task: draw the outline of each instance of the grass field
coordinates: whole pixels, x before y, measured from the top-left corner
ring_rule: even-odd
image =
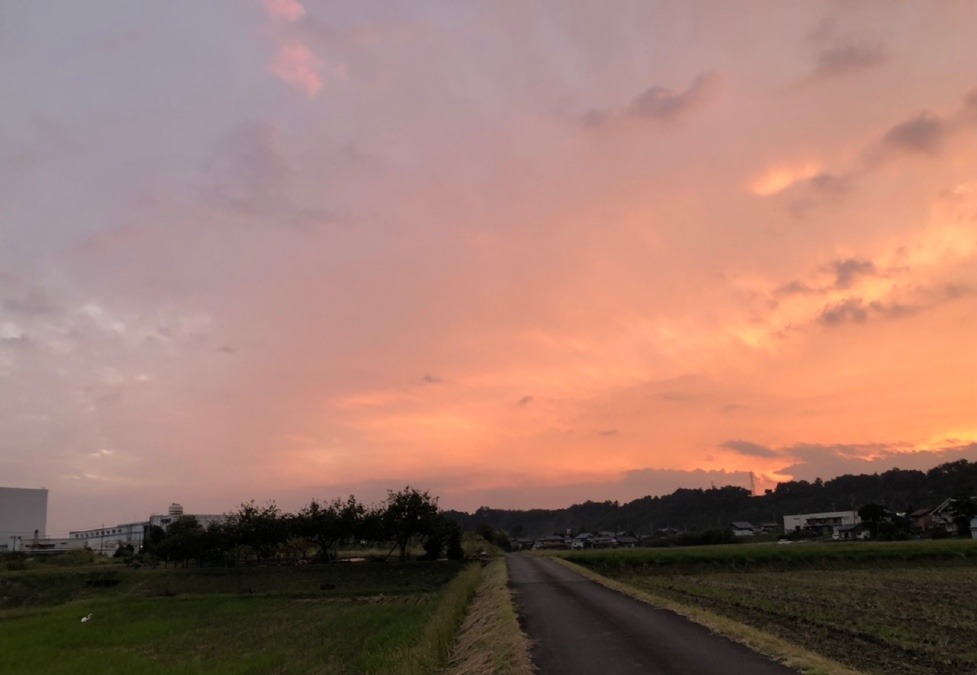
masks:
[[[50,569],[0,573],[0,673],[366,673],[429,672],[445,659],[479,576],[478,565],[463,569],[458,563],[434,563],[338,564],[281,568],[267,567],[221,569],[135,570],[122,568]],[[85,624],[79,620],[90,612],[94,616]]]
[[[977,541],[937,541],[931,542],[813,544],[778,546],[772,544],[723,546],[665,550],[597,551],[561,554],[567,559],[656,596],[708,610],[763,630],[867,673],[975,673],[977,664]]]

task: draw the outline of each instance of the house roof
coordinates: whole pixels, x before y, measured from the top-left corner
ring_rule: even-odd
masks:
[[[756,529],[751,523],[743,521],[735,521],[731,523],[734,528],[739,529],[749,529],[751,530]]]

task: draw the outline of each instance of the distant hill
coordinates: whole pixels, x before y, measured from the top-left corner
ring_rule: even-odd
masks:
[[[968,492],[977,493],[977,463],[963,459],[934,467],[928,471],[893,469],[880,474],[845,475],[826,481],[793,481],[782,483],[762,496],[752,496],[746,488],[730,486],[707,489],[679,489],[666,496],[648,496],[626,503],[589,501],[562,509],[507,510],[482,507],[474,512],[447,511],[446,515],[459,523],[463,530],[473,530],[484,524],[502,530],[514,537],[535,537],[567,531],[630,531],[639,534],[651,534],[660,529],[697,530],[728,527],[731,521],[772,522],[783,525],[783,515],[829,511],[855,510],[868,503],[881,504],[896,512],[908,512],[918,508],[936,506],[948,497]]]

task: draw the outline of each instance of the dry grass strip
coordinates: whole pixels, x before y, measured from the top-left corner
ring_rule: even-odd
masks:
[[[508,573],[505,558],[499,557],[489,562],[483,570],[482,579],[458,636],[444,675],[530,675],[533,671],[530,658],[530,641],[520,629],[508,583]]]
[[[623,583],[602,576],[586,568],[554,556],[556,562],[602,585],[657,607],[671,611],[707,628],[713,632],[738,642],[795,670],[806,675],[861,675],[857,671],[765,632],[696,607],[683,604],[645,592]]]

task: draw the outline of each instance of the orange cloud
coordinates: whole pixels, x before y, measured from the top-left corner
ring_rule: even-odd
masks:
[[[821,171],[820,165],[814,161],[791,165],[782,165],[771,168],[758,178],[752,182],[750,188],[753,193],[759,196],[767,196],[778,193],[801,181],[814,177]]]

